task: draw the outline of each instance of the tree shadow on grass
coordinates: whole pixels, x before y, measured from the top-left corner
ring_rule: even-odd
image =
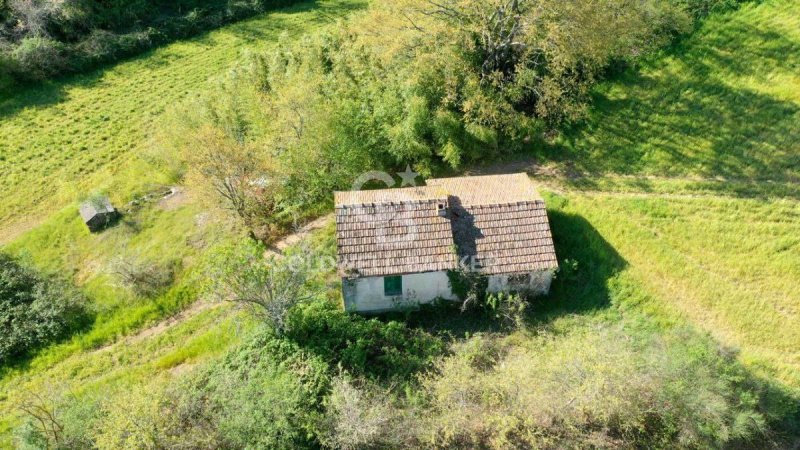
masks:
[[[312,25],[309,29],[332,22],[350,13],[367,8],[368,3],[361,1],[338,1],[334,2],[317,0],[299,2],[294,5],[272,11],[284,15],[315,12],[304,19],[306,24]],[[259,18],[246,19],[228,28],[229,32],[246,42],[255,42],[276,38],[276,31],[286,30],[291,34],[292,21],[288,18],[269,16],[269,24],[265,26],[263,19]]]
[[[30,371],[32,363],[37,356],[51,348],[61,344],[65,344],[81,334],[89,331],[94,324],[97,317],[96,312],[87,309],[83,315],[75,322],[71,328],[55,339],[26,350],[4,361],[0,359],[0,380],[13,373],[24,373]]]
[[[800,64],[800,43],[760,25],[734,19],[707,29],[671,50],[672,55],[640,71],[630,70],[619,79],[596,90],[592,100],[593,112],[586,122],[566,131],[558,144],[547,148],[550,158],[571,162],[578,171],[588,173],[611,172],[627,174],[689,175],[740,180],[797,181],[800,177],[800,104],[780,98],[781,77],[793,75]]]
[[[238,22],[226,23],[216,28],[207,30],[185,39],[176,38],[129,56],[95,66],[83,73],[67,75],[43,82],[17,86],[7,92],[0,93],[0,119],[13,116],[26,108],[42,108],[58,104],[69,100],[68,90],[75,87],[90,88],[96,86],[100,83],[106,71],[115,66],[126,62],[137,61],[145,62],[144,66],[151,68],[169,64],[175,55],[164,55],[158,58],[153,58],[158,50],[178,41],[210,45],[214,44],[213,33],[223,27],[229,32],[247,44],[277,38],[276,31],[285,30],[291,34],[296,24],[275,14],[279,13],[285,15],[316,12],[309,15],[305,23],[312,25],[328,23],[346,14],[367,7],[367,2],[351,2],[339,1],[335,2],[301,1],[291,6],[279,7],[263,13],[255,14]],[[264,27],[264,18],[259,16],[266,16],[270,22],[270,26]]]
[[[74,87],[90,87],[95,85],[102,76],[102,70],[97,70],[90,73],[73,76],[60,80],[40,82],[40,84],[25,86],[18,86],[11,92],[0,94],[0,119],[13,116],[25,109],[30,108],[34,109],[47,107],[69,100],[67,89]]]

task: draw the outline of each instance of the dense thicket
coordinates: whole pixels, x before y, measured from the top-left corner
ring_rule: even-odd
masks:
[[[0,366],[10,358],[19,355],[64,336],[84,322],[87,318],[83,297],[74,289],[59,281],[42,275],[23,265],[8,255],[0,253]]]
[[[23,448],[85,448],[116,449],[123,448],[264,448],[277,449],[318,448],[319,422],[323,420],[325,399],[335,374],[340,371],[359,373],[372,379],[390,379],[394,382],[409,381],[410,375],[430,366],[444,347],[440,340],[424,332],[412,330],[397,321],[388,323],[351,316],[321,300],[310,303],[311,310],[298,310],[292,320],[293,336],[281,336],[264,327],[243,346],[233,350],[221,360],[178,381],[160,379],[101,399],[88,396],[33,396],[24,402],[25,410],[32,412],[17,433]]]
[[[724,354],[694,333],[679,329],[660,336],[613,327],[574,325],[558,334],[542,328],[508,337],[478,334],[455,344],[451,355],[441,356],[442,341],[437,337],[396,322],[364,321],[315,301],[310,312],[299,313],[320,324],[338,322],[330,329],[316,327],[317,337],[302,333],[292,338],[279,336],[267,330],[258,333],[247,345],[231,351],[226,357],[180,380],[159,379],[100,399],[89,396],[37,397],[34,406],[49,413],[44,424],[30,417],[17,434],[25,448],[315,448],[350,449],[391,448],[720,448],[767,442],[771,438],[761,392],[729,354]],[[422,338],[439,349],[418,353],[420,365],[406,363]]]
[[[564,2],[555,0],[408,0],[376,3],[362,17],[264,54],[257,54],[218,89],[216,95],[192,106],[183,128],[177,127],[179,147],[183,149],[191,180],[215,193],[225,206],[235,211],[256,235],[266,238],[282,225],[328,201],[332,190],[346,188],[364,171],[403,167],[409,163],[424,176],[536,145],[565,123],[578,121],[587,114],[590,88],[613,67],[625,67],[666,46],[674,37],[691,29],[693,21],[711,2],[605,0]]]
[[[542,330],[522,341],[480,334],[455,346],[455,354],[442,359],[436,369],[422,377],[420,393],[411,402],[401,397],[387,397],[375,384],[334,383],[321,436],[332,448],[719,448],[759,439],[766,446],[767,427],[764,415],[759,410],[757,391],[747,385],[745,372],[706,341],[682,330],[668,332],[659,337],[611,328],[589,330],[579,326],[562,335],[552,335]],[[379,419],[380,425],[358,430],[358,423],[374,424]]]
[[[137,0],[133,1],[117,0],[105,1],[83,0],[4,0],[0,5],[0,87],[14,79],[22,81],[36,80],[82,70],[140,52],[146,49],[267,10],[278,6],[290,4],[294,0]]]

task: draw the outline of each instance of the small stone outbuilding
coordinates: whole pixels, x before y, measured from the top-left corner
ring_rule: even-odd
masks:
[[[457,300],[451,283],[453,271],[468,269],[487,277],[489,292],[520,290],[548,293],[554,272],[558,266],[544,201],[526,174],[518,174],[430,179],[425,187],[341,192],[335,192],[337,250],[345,304],[347,311],[370,312],[388,311],[430,302],[436,299]]]
[[[119,213],[113,206],[107,197],[99,197],[84,202],[80,205],[79,210],[81,216],[84,222],[91,232],[97,232],[102,230],[113,222],[119,217]]]

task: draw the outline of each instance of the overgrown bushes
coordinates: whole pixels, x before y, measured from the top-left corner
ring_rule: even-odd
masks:
[[[393,383],[410,380],[413,374],[430,365],[443,348],[441,341],[420,331],[411,330],[396,322],[386,323],[352,316],[328,306],[322,301],[314,301],[309,309],[299,311],[294,324],[299,328],[292,335],[280,336],[268,328],[260,328],[242,348],[231,350],[224,358],[177,381],[158,379],[101,399],[67,393],[53,393],[48,398],[38,394],[24,403],[34,406],[16,434],[25,447],[40,448],[77,448],[96,447],[102,449],[137,448],[318,448],[320,427],[323,420],[325,398],[329,395],[334,376],[341,371]],[[43,421],[37,417],[38,412],[44,412]]]
[[[84,0],[11,0],[0,3],[0,52],[5,62],[0,61],[0,88],[5,75],[23,83],[80,71],[125,57],[173,40],[190,36],[206,30],[274,8],[294,3],[294,0],[185,0],[175,1],[149,0],[100,2]]]
[[[6,254],[0,253],[0,364],[7,362],[11,358],[63,337],[83,324],[89,317],[82,295],[73,288],[57,280],[37,273]]]
[[[655,333],[646,327],[574,318],[511,335],[479,334],[455,341],[448,348],[439,337],[392,322],[349,315],[319,299],[296,308],[283,337],[264,327],[239,348],[231,350],[225,357],[180,379],[161,378],[99,398],[88,394],[36,399],[34,411],[47,411],[44,423],[31,416],[16,434],[25,448],[336,448],[718,448],[757,445],[780,445],[780,437],[773,435],[765,408],[765,391],[735,362],[735,354],[716,348],[711,341],[684,328]]]
[[[421,391],[412,399],[387,394],[379,385],[336,382],[321,435],[332,448],[371,448],[383,446],[426,448],[719,448],[757,442],[766,445],[769,440],[768,424],[759,404],[759,391],[748,383],[746,373],[730,358],[693,333],[678,330],[657,338],[648,334],[632,336],[617,328],[590,330],[579,326],[563,335],[539,334],[522,340],[478,335],[456,346],[454,355],[442,359],[435,370],[423,376]],[[354,431],[357,420],[368,420],[369,424],[380,418],[380,426]]]
[[[746,384],[744,371],[704,340],[680,330],[657,337],[645,335],[632,336],[614,328],[595,331],[577,331],[561,337],[544,334],[530,339],[524,346],[504,346],[503,353],[496,352],[494,364],[477,364],[468,347],[442,362],[437,375],[427,377],[424,383],[432,401],[434,441],[438,446],[541,447],[659,447],[708,448],[763,437],[766,430],[765,418],[759,411],[757,396]]]
[[[594,1],[452,0],[441,2],[405,0],[372,4],[368,13],[337,28],[285,44],[270,52],[255,55],[220,85],[216,93],[186,108],[182,127],[175,127],[173,140],[188,167],[188,181],[209,192],[224,206],[235,211],[255,237],[266,240],[288,223],[329,202],[331,190],[348,189],[361,173],[371,170],[388,170],[409,164],[426,176],[534,146],[562,124],[582,120],[590,106],[590,88],[614,66],[626,66],[660,50],[678,34],[690,31],[694,13],[684,1]]]
[[[42,413],[42,421],[30,415],[17,434],[21,448],[98,449],[189,448],[270,448],[279,449],[314,448],[315,424],[319,417],[321,400],[330,382],[328,365],[295,344],[278,338],[267,331],[255,336],[241,348],[230,352],[224,359],[177,381],[158,378],[141,385],[98,398],[88,394],[78,395],[67,393],[50,397],[36,396],[33,411]]]
[[[377,379],[403,381],[422,370],[428,368],[436,357],[444,353],[446,348],[441,340],[421,330],[408,328],[404,323],[393,321],[383,322],[375,318],[369,319],[360,316],[348,314],[326,302],[319,301],[297,307],[290,316],[287,334],[288,338],[334,365],[338,365],[352,374]]]

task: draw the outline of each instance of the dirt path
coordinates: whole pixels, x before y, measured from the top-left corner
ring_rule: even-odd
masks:
[[[288,248],[298,243],[305,238],[309,236],[315,231],[325,227],[333,221],[333,214],[329,214],[316,219],[301,227],[294,232],[282,238],[270,246],[265,253],[265,256],[279,256]]]
[[[773,197],[800,200],[800,191],[793,180],[767,179],[735,179],[719,177],[641,175],[611,173],[592,174],[575,171],[569,164],[549,163],[541,163],[530,157],[524,157],[507,161],[474,167],[465,171],[465,175],[485,175],[524,172],[535,179],[536,184],[550,191],[561,194],[569,193],[615,197],[672,198],[676,199],[707,198],[711,197],[720,198]],[[652,183],[658,183],[649,188],[644,187]],[[604,186],[605,182],[611,183]]]

